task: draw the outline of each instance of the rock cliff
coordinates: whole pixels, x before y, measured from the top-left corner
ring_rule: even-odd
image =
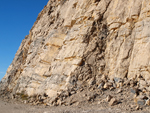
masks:
[[[72,88],[80,89],[80,87],[85,86],[87,87],[93,85],[100,87],[103,86],[107,88],[106,81],[112,82],[120,80],[136,80],[141,88],[142,86],[140,76],[146,84],[146,89],[150,84],[150,30],[150,0],[49,0],[49,1],[42,11],[38,15],[37,19],[29,33],[22,42],[17,52],[13,61],[9,67],[6,74],[2,80],[0,86],[1,86],[1,90],[9,92],[12,94],[22,93],[23,92],[29,96],[46,94],[49,97],[57,96],[59,92],[68,90]],[[150,91],[147,88],[146,91]]]

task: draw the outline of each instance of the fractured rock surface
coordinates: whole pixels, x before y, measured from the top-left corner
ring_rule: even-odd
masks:
[[[62,94],[65,95],[71,95],[76,93],[76,92],[84,90],[84,87],[92,87],[93,85],[98,86],[98,89],[103,90],[112,89],[121,87],[125,84],[133,87],[137,85],[142,92],[150,92],[150,50],[150,39],[149,41],[150,34],[149,30],[150,26],[150,1],[146,0],[49,0],[49,1],[42,11],[38,15],[37,19],[29,33],[22,42],[18,50],[12,63],[9,67],[6,74],[0,83],[1,91],[8,92],[13,95],[23,93],[29,96],[29,97],[37,95],[46,95],[51,98],[61,95],[63,91],[70,91],[69,94]],[[65,98],[68,96],[64,96],[61,98]]]

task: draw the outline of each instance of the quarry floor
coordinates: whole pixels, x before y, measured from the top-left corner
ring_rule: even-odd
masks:
[[[0,113],[130,113],[132,112],[130,111],[124,111],[116,107],[112,107],[108,106],[109,107],[103,107],[105,108],[98,106],[100,105],[93,105],[89,104],[91,105],[81,106],[58,106],[54,107],[44,106],[34,106],[29,104],[25,104],[15,101],[12,100],[8,102],[9,101],[5,101],[1,99],[0,100]],[[139,110],[141,111],[133,111],[132,113],[149,113],[150,111],[148,112],[149,111],[145,111]]]

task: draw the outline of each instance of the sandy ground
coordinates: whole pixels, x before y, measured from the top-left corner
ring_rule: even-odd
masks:
[[[0,100],[0,113],[131,113],[131,110],[130,112],[128,111],[123,111],[120,109],[114,108],[116,107],[112,108],[102,108],[97,105],[95,106],[96,105],[85,106],[79,107],[81,106],[60,106],[56,107],[40,106],[35,106],[27,104],[20,103],[15,101],[8,102],[4,102],[1,98]],[[138,111],[134,112],[132,113],[150,113],[150,112]]]

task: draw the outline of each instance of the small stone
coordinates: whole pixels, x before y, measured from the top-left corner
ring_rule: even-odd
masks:
[[[95,98],[92,94],[92,96],[88,96],[87,99],[89,101],[94,101],[94,97]]]
[[[150,92],[147,92],[145,93],[148,98],[150,98]]]
[[[102,75],[101,80],[106,81],[106,79],[107,79],[105,75]]]
[[[57,103],[53,103],[53,106],[58,106]]]
[[[109,89],[112,85],[112,83],[110,82],[106,82],[108,83],[105,83],[103,88],[105,89]]]
[[[86,97],[87,95],[88,94],[83,94],[83,97]]]
[[[91,99],[90,95],[89,97],[88,95],[87,100],[90,101]]]
[[[146,81],[149,86],[150,86],[150,80],[148,80]]]
[[[110,91],[114,90],[115,88],[114,87],[110,87]]]
[[[78,102],[77,101],[76,106],[79,106],[80,104],[80,102]]]
[[[62,101],[61,100],[57,100],[57,104],[60,105],[62,105]]]
[[[27,104],[27,100],[26,101],[25,99],[24,104]]]
[[[130,80],[130,87],[134,87],[136,84],[136,82],[132,80]]]
[[[131,93],[136,94],[137,94],[139,90],[136,88],[131,88],[130,91]]]
[[[138,106],[134,109],[139,110],[141,108]]]
[[[112,80],[108,80],[108,82],[113,83],[115,82]]]
[[[124,85],[129,86],[130,84],[130,80],[128,80],[124,82]]]
[[[117,87],[116,83],[113,83],[113,87],[116,88]]]
[[[145,104],[149,106],[150,106],[150,99],[147,99]]]
[[[85,89],[82,88],[80,88],[79,91],[81,92]]]
[[[137,98],[145,100],[149,99],[148,98],[148,97],[144,95],[139,95]]]
[[[107,83],[105,83],[103,88],[106,89],[108,89],[109,88]]]
[[[102,89],[104,85],[104,82],[103,82],[99,84],[98,89]]]
[[[137,94],[136,93],[133,97],[133,98],[137,98]]]
[[[142,74],[137,74],[137,78],[144,78],[140,75]]]
[[[121,82],[119,83],[120,87],[123,87],[123,83]]]
[[[47,112],[42,112],[45,113],[49,113]]]
[[[112,98],[109,103],[110,106],[114,106],[114,105],[118,104],[118,102],[116,98]]]
[[[101,100],[100,102],[99,100],[97,104],[101,104]]]
[[[138,101],[137,99],[137,104],[139,105],[143,105],[141,106],[145,105],[145,100],[139,99]]]
[[[145,88],[148,89],[146,90],[150,91],[150,86]]]
[[[147,91],[144,87],[142,90],[143,93],[146,93]]]
[[[109,102],[113,97],[110,95],[108,95],[106,99],[106,102]]]
[[[97,81],[93,78],[89,81],[89,85],[94,85],[96,82]]]
[[[15,95],[13,93],[11,96],[12,99],[15,99]]]
[[[146,86],[146,82],[144,80],[140,80],[139,82],[141,86]]]
[[[128,106],[132,108],[130,109],[135,108],[136,108],[136,105],[130,105]]]
[[[76,91],[71,91],[70,95],[71,94],[72,95],[76,93]]]
[[[116,83],[116,87],[119,88],[123,86],[123,83],[121,81],[120,83]]]
[[[137,103],[138,100],[136,95],[134,95],[134,99],[133,97],[134,101],[134,103]]]
[[[149,97],[147,97],[144,95],[140,95],[136,97],[134,97],[134,102],[138,104],[139,105],[145,105],[145,103],[148,98]]]
[[[122,91],[122,89],[118,89],[116,93],[121,93]]]
[[[121,78],[115,77],[114,76],[114,81],[117,83],[119,83],[123,81]]]
[[[116,88],[119,88],[120,87],[120,83],[116,83]]]

